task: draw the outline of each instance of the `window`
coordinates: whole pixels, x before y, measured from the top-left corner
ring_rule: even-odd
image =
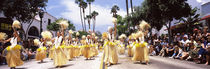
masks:
[[[51,19],[48,19],[48,25],[50,25],[51,21]]]

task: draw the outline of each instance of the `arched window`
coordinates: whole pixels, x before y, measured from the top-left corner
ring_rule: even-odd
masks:
[[[28,35],[32,36],[36,36],[39,37],[39,33],[38,29],[34,26],[30,27],[28,34]]]

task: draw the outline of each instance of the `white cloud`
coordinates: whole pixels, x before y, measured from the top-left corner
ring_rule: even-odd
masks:
[[[107,27],[113,25],[112,20],[112,14],[110,14],[110,11],[112,6],[104,6],[92,4],[91,7],[91,11],[95,11],[94,10],[98,12],[99,14],[96,18],[96,30],[100,30],[102,32],[106,31]],[[73,23],[77,24],[78,26],[77,25],[77,30],[80,30],[81,28],[80,12],[79,10],[80,10],[77,4],[75,4],[74,0],[61,0],[61,4],[65,6],[66,8],[65,7],[65,12],[63,12],[62,11],[61,16],[70,20],[74,22]],[[124,16],[126,15],[126,12],[124,10],[120,10],[118,13],[119,15]],[[87,7],[85,11],[87,12],[85,13],[86,15],[89,14],[89,7]],[[87,28],[88,30],[88,26],[86,21]]]
[[[203,4],[209,2],[210,0],[195,0],[198,2]]]

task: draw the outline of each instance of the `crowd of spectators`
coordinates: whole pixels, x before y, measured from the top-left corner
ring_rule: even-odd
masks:
[[[205,63],[206,65],[210,64],[209,62],[210,58],[210,34],[208,30],[208,27],[203,27],[205,28],[198,30],[200,29],[194,29],[192,33],[188,33],[184,32],[180,34],[181,33],[176,33],[176,35],[173,35],[173,39],[170,44],[169,39],[169,37],[165,35],[163,37],[159,37],[155,36],[153,39],[153,43],[150,48],[150,55],[155,56],[169,57],[169,58],[185,60],[190,61],[194,61],[196,63]]]

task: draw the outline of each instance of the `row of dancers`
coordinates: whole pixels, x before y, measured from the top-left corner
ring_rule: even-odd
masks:
[[[41,39],[34,39],[34,45],[39,46],[39,47],[36,51],[36,55],[35,59],[38,61],[43,62],[44,59],[47,58],[46,53],[49,52],[49,56],[48,57],[52,59],[54,61],[54,65],[59,68],[66,64],[68,60],[72,60],[77,57],[84,56],[86,60],[91,59],[92,59],[99,54],[99,49],[103,48],[104,58],[102,61],[107,65],[113,65],[118,63],[118,54],[125,54],[126,46],[127,44],[127,51],[128,56],[133,58],[131,59],[134,61],[138,61],[142,62],[145,61],[147,65],[149,61],[148,52],[148,43],[144,41],[144,36],[149,32],[147,32],[150,27],[149,24],[144,21],[143,20],[139,26],[140,27],[138,32],[136,33],[131,34],[128,38],[129,39],[127,43],[125,42],[127,38],[125,34],[123,34],[119,36],[119,40],[116,40],[116,24],[114,28],[109,26],[108,31],[109,32],[104,32],[102,35],[103,45],[99,46],[98,38],[94,33],[90,31],[89,35],[85,36],[84,34],[80,40],[79,38],[79,32],[76,33],[76,37],[73,38],[72,34],[73,34],[72,30],[68,30],[69,35],[68,36],[64,36],[64,29],[65,31],[67,25],[65,21],[59,23],[60,27],[61,25],[60,32],[57,32],[57,36],[53,38],[51,32],[47,31],[45,31],[41,33],[42,37]],[[25,49],[20,45],[17,43],[21,40],[16,30],[18,28],[20,28],[20,24],[18,21],[14,21],[12,26],[14,31],[13,37],[6,40],[4,41],[10,41],[11,45],[6,48],[3,52],[6,58],[8,65],[11,69],[15,69],[16,65],[17,66],[23,65],[23,61],[21,59],[20,52]]]

